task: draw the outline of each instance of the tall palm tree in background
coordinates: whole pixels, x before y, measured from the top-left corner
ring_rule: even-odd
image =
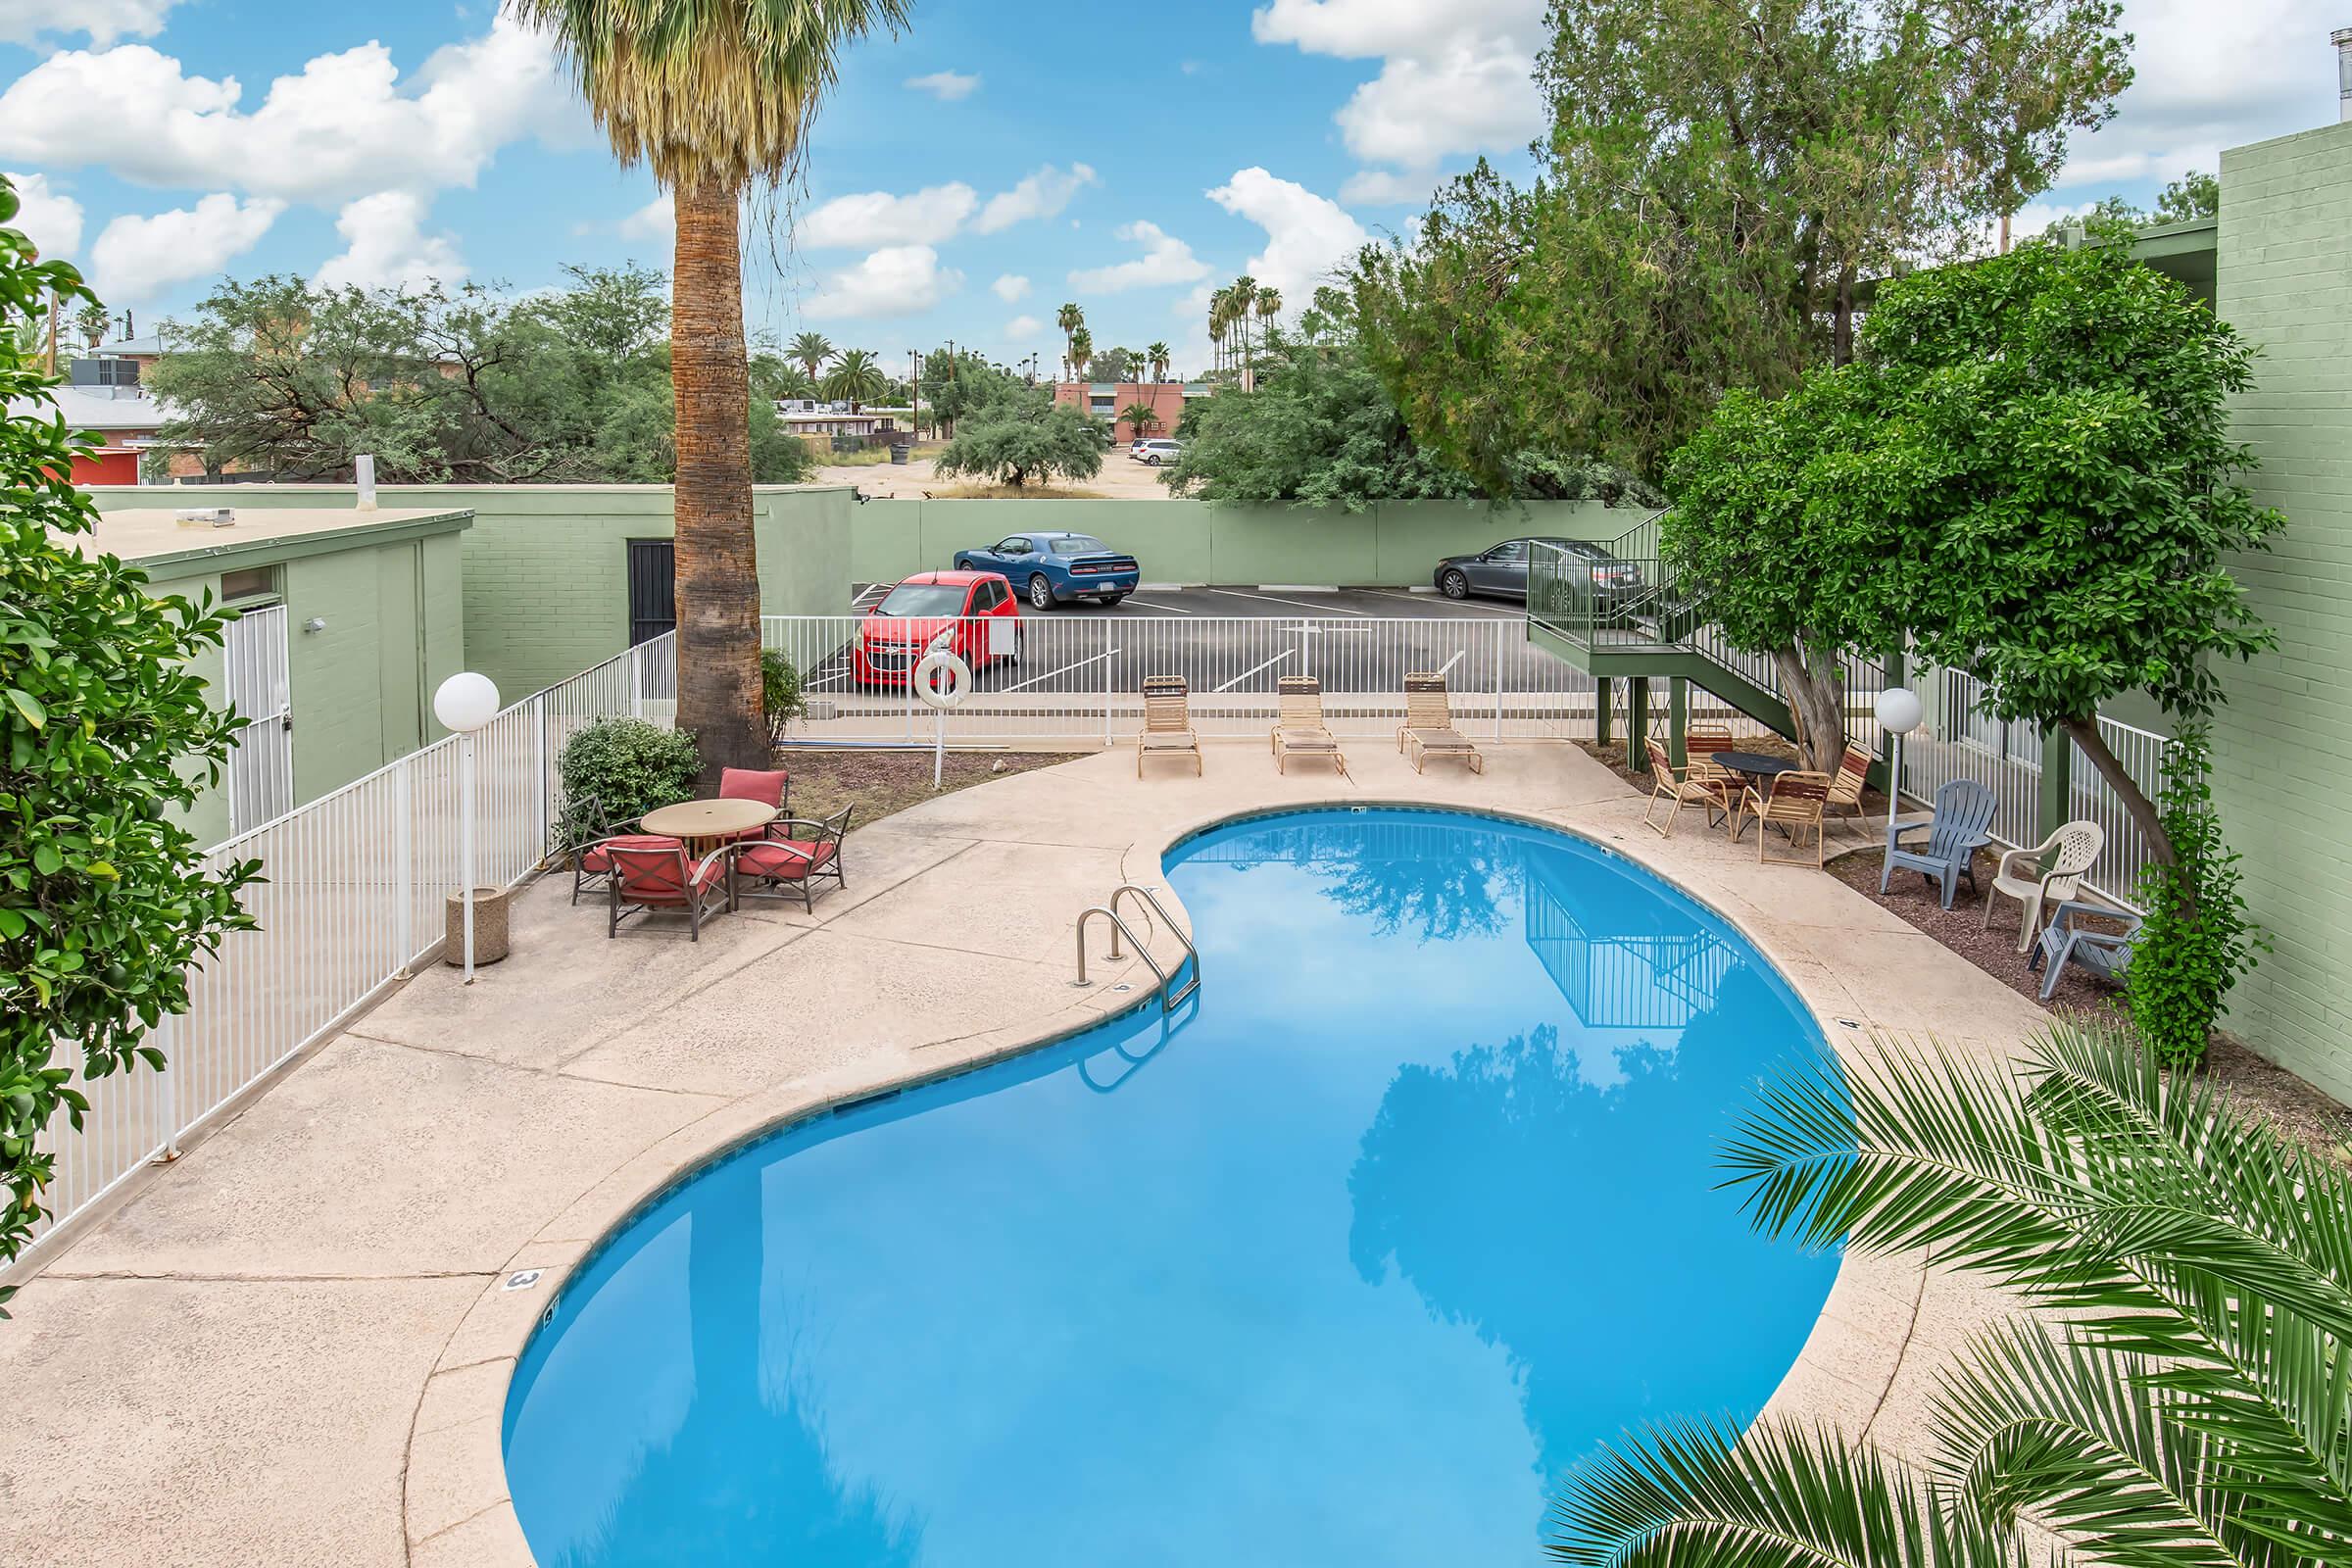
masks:
[[[1069,340],[1073,366],[1073,379],[1085,380],[1090,378],[1089,368],[1095,350],[1090,330],[1081,324],[1072,333]]]
[[[1238,354],[1243,387],[1246,391],[1251,387],[1250,327],[1251,315],[1257,294],[1257,282],[1248,273],[1235,278],[1228,291],[1229,309],[1235,325],[1239,330],[1240,341]]]
[[[1279,290],[1270,286],[1263,286],[1258,289],[1255,296],[1255,316],[1270,329],[1283,307],[1283,299]]]
[[[1081,368],[1076,355],[1076,335],[1084,327],[1084,313],[1079,305],[1073,302],[1061,305],[1056,314],[1056,325],[1065,333],[1065,368],[1067,378],[1074,380],[1080,378]]]
[[[1208,307],[1208,331],[1215,349],[1216,368],[1221,371],[1228,363],[1226,342],[1231,322],[1232,297],[1230,288],[1219,288],[1211,292]]]
[[[1720,1564],[1758,1568],[2021,1568],[2042,1560],[2021,1524],[2066,1539],[2065,1560],[2132,1568],[2316,1568],[2352,1563],[2352,1176],[2231,1107],[2186,1072],[2168,1076],[2122,1024],[2052,1025],[2018,1062],[1882,1044],[1867,1063],[1803,1067],[1765,1087],[1762,1109],[1727,1145],[1726,1165],[1760,1229],[1870,1253],[1920,1252],[2007,1286],[2036,1311],[1977,1332],[1932,1396],[1938,1452],[1923,1475],[1829,1429],[1781,1418],[1739,1431],[1709,1422],[1667,1426],[1578,1467],[1559,1505],[1554,1556],[1595,1568]]]
[[[673,490],[678,672],[676,723],[697,738],[707,781],[726,764],[767,766],[772,751],[763,706],[749,432],[749,358],[744,324],[739,224],[742,199],[754,182],[782,180],[798,163],[820,97],[833,84],[842,46],[880,26],[896,31],[906,22],[909,0],[515,0],[517,15],[552,31],[584,97],[623,167],[644,163],[672,197],[675,216],[671,346],[676,466]]]
[[[834,351],[828,339],[819,332],[804,331],[794,337],[787,350],[787,357],[798,364],[811,382],[815,381],[823,365],[832,358]]]
[[[826,398],[850,401],[852,414],[856,414],[862,403],[878,401],[889,388],[889,380],[872,354],[860,349],[850,349],[841,352],[821,384]]]
[[[1153,381],[1164,381],[1167,377],[1171,357],[1169,346],[1165,341],[1155,341],[1147,350]]]

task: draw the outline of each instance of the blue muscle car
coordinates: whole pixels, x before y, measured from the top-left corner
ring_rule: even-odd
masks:
[[[991,547],[958,551],[955,557],[955,568],[1002,573],[1037,611],[1046,611],[1062,602],[1092,600],[1107,606],[1116,604],[1137,588],[1141,572],[1135,557],[1112,551],[1099,539],[1086,535],[1044,531],[1006,537]]]

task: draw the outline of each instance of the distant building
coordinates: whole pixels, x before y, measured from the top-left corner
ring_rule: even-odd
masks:
[[[73,430],[95,433],[100,446],[96,453],[74,459],[72,480],[77,486],[87,488],[139,484],[141,455],[155,444],[156,433],[167,416],[162,405],[138,386],[135,379],[128,384],[83,384],[77,381],[52,388],[56,416],[62,416]],[[28,415],[48,418],[53,411],[37,399],[17,399],[7,405],[11,416]]]
[[[1214,394],[1218,389],[1215,383],[1160,381],[1156,382],[1058,382],[1054,387],[1055,403],[1078,408],[1091,416],[1111,422],[1114,440],[1125,445],[1141,438],[1173,436],[1188,403]],[[1150,430],[1136,429],[1134,422],[1121,417],[1125,410],[1139,404],[1152,408],[1156,421]]]
[[[808,441],[829,443],[834,437],[857,437],[870,439],[889,436],[897,430],[895,416],[868,411],[854,414],[827,409],[802,410],[787,406],[779,411],[779,417],[789,431]]]

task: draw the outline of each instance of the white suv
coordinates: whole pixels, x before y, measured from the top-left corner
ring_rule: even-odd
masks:
[[[1141,442],[1132,454],[1148,465],[1155,466],[1175,463],[1183,451],[1180,443],[1174,439],[1159,438]]]

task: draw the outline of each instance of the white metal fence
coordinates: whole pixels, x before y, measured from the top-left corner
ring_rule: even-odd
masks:
[[[353,1012],[430,950],[443,934],[445,898],[457,890],[458,741],[448,738],[207,852],[208,867],[258,858],[267,881],[250,886],[244,900],[259,929],[231,934],[191,978],[191,1007],[154,1032],[170,1065],[161,1073],[142,1069],[82,1084],[92,1109],[79,1133],[59,1120],[47,1135],[57,1154],[56,1178],[45,1196],[54,1232]],[[675,696],[674,642],[668,634],[504,710],[476,738],[476,877],[481,884],[513,885],[538,865],[547,852],[557,758],[568,736],[594,719],[634,713],[666,723]]]
[[[281,603],[244,612],[226,626],[223,642],[223,693],[227,706],[249,721],[239,733],[224,772],[231,833],[242,832],[281,816],[294,806],[287,611]]]

